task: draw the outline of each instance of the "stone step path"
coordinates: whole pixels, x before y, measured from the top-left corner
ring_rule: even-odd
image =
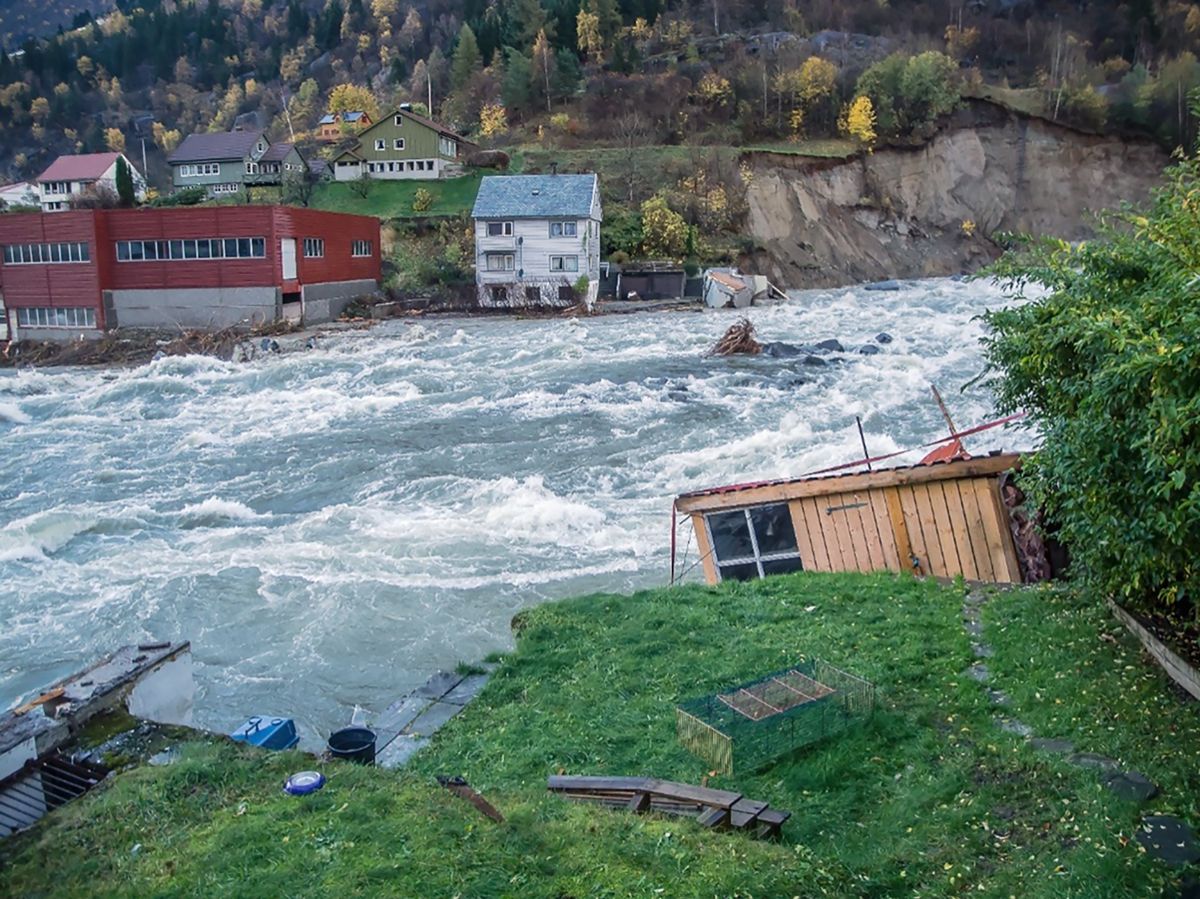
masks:
[[[377,736],[376,764],[385,768],[397,768],[403,766],[414,754],[427,744],[436,732],[463,709],[480,691],[490,678],[495,666],[485,665],[483,674],[460,674],[453,672],[436,672],[425,684],[393,703],[372,723]]]
[[[1064,756],[1068,763],[1097,771],[1103,784],[1117,796],[1128,801],[1145,802],[1159,794],[1159,787],[1137,770],[1121,770],[1118,761],[1096,753],[1078,751],[1070,740],[1034,736],[1033,728],[1014,717],[999,712],[993,720],[1002,731],[1029,739],[1034,749]],[[1200,861],[1200,839],[1185,821],[1165,814],[1145,816],[1137,834],[1138,841],[1151,856],[1173,865],[1185,865]],[[990,686],[991,672],[985,660],[994,656],[994,649],[985,641],[982,612],[989,598],[983,591],[974,588],[965,594],[962,610],[963,626],[970,640],[975,661],[963,672],[986,689],[989,700],[1000,709],[1011,705],[1010,698],[1003,691]]]

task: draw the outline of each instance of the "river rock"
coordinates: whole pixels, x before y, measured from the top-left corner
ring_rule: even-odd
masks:
[[[893,340],[893,336],[886,332],[881,332],[874,337],[877,343],[886,345],[891,343]]]
[[[860,354],[870,356],[879,354],[881,351],[878,346],[871,344],[866,344],[859,347],[857,351]]]
[[[781,342],[771,342],[763,345],[762,354],[768,356],[775,358],[788,358],[801,356],[805,354],[805,349],[801,347]]]
[[[810,354],[805,356],[802,361],[804,365],[815,366],[825,366],[829,364],[828,360],[820,356]]]
[[[886,280],[863,285],[863,289],[870,291],[898,291],[902,289],[901,283],[896,280]]]
[[[842,343],[836,339],[828,339],[819,342],[815,345],[817,349],[830,352],[844,352],[845,349]]]

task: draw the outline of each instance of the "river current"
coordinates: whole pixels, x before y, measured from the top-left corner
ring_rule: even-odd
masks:
[[[191,639],[196,667],[196,723],[226,731],[252,713],[294,716],[309,746],[347,720],[356,704],[376,713],[434,671],[511,647],[509,620],[521,608],[558,597],[663,585],[668,578],[670,501],[678,492],[732,482],[790,476],[862,456],[854,416],[861,415],[872,454],[914,446],[946,432],[928,385],[936,382],[960,428],[987,419],[993,410],[985,388],[959,389],[981,370],[979,313],[1006,302],[993,283],[934,280],[889,293],[850,289],[802,292],[780,305],[748,310],[762,340],[801,343],[836,337],[852,350],[885,330],[895,338],[876,355],[835,354],[828,366],[764,357],[707,358],[703,355],[740,313],[618,315],[579,320],[429,319],[391,321],[364,333],[328,338],[317,348],[235,364],[202,357],[167,358],[130,370],[45,369],[0,375],[0,708],[120,644],[149,639]],[[973,451],[1026,445],[1025,434],[995,430],[966,441]]]

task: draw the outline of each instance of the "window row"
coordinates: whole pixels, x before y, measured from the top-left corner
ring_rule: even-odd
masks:
[[[352,241],[352,257],[370,257],[373,253],[372,241],[357,240]]]
[[[571,256],[564,255],[560,256],[550,256],[550,262],[549,269],[553,272],[577,272],[579,263],[578,256],[572,255]]]
[[[177,240],[142,240],[120,241],[116,243],[117,258],[119,262],[136,261],[253,258],[265,258],[265,239],[260,237],[238,238],[208,238]]]
[[[210,186],[210,190],[213,195],[239,193],[241,189],[241,184],[237,182],[214,184]]]
[[[8,264],[71,263],[90,262],[89,245],[85,242],[74,242],[72,243],[55,243],[10,245],[4,246],[4,261]]]
[[[55,182],[46,182],[42,184],[42,190],[43,194],[52,195],[62,195],[71,193],[71,182],[67,181],[59,181]]]
[[[220,173],[220,163],[199,163],[197,164],[185,164],[178,167],[180,177],[198,177],[203,176],[216,175]]]
[[[549,223],[549,238],[578,237],[578,223],[574,221],[555,221]],[[512,236],[514,232],[513,221],[494,221],[486,223],[486,232],[488,237],[499,237]]]
[[[319,238],[304,238],[303,247],[304,256],[308,258],[322,258],[325,254],[325,247],[324,240]]]
[[[395,138],[393,141],[393,149],[398,150],[405,150],[405,138]],[[384,151],[386,148],[386,141],[383,139],[376,139],[374,145],[376,151]]]
[[[429,172],[435,171],[435,162],[431,160],[408,160],[404,161],[367,162],[368,172],[373,173]]]
[[[92,328],[96,327],[95,309],[86,307],[68,307],[64,308],[32,307],[15,309],[18,325],[24,327],[71,328],[87,327]]]

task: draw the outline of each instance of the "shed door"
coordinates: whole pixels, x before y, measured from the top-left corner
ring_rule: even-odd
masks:
[[[297,277],[296,254],[296,240],[293,238],[283,238],[281,241],[281,254],[282,276],[283,280],[295,280]]]

